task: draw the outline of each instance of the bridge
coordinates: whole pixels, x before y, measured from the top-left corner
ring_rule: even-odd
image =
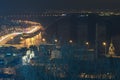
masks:
[[[119,24],[119,17],[113,15],[111,16],[102,16],[98,15],[101,13],[96,14],[98,13],[84,12],[59,12],[53,12],[35,13],[29,13],[25,12],[27,13],[16,14],[12,14],[5,16],[1,17],[1,19],[6,18],[4,19],[13,20],[21,20],[20,22],[22,22],[22,20],[28,20],[35,21],[32,23],[34,24],[35,24],[34,22],[40,22],[44,27],[46,32],[46,36],[44,37],[48,38],[45,40],[53,41],[52,39],[58,38],[57,39],[64,43],[65,41],[67,42],[71,40],[72,40],[73,43],[81,43],[81,42],[85,43],[86,41],[90,43],[92,47],[94,45],[95,45],[96,23],[99,31],[98,35],[101,36],[101,35],[103,36],[98,38],[100,44],[101,43],[104,41],[110,42],[109,41],[112,35],[116,35],[118,31],[119,34],[119,30],[114,33],[113,34],[112,30],[115,30],[116,27],[114,26],[120,26],[116,24]],[[40,32],[42,32],[42,30],[39,30],[31,33],[27,32],[29,33],[24,32],[27,31],[27,30],[23,31],[22,32],[22,33],[18,35],[19,37],[19,39],[25,38],[29,38],[34,36]],[[14,37],[9,38],[8,43],[12,43],[17,40],[12,39],[12,38],[16,38],[17,36],[12,36]],[[32,41],[32,37],[30,40],[27,39],[26,41]],[[19,43],[25,43],[27,42],[23,41]],[[6,43],[7,44],[6,42],[2,42],[2,43]],[[33,22],[29,22],[31,23]],[[33,25],[35,26],[37,25]],[[26,22],[27,24],[27,21]],[[90,45],[89,46],[90,48]]]
[[[27,28],[26,27],[26,31],[23,30],[22,32],[15,32],[6,34],[0,37],[0,45],[3,46],[8,46],[23,47],[29,47],[31,45],[39,45],[40,42],[42,37],[41,33],[43,29],[44,28],[40,25],[35,25],[37,26],[33,25],[31,26]],[[29,35],[27,37],[23,34]],[[16,42],[18,43],[15,43]]]

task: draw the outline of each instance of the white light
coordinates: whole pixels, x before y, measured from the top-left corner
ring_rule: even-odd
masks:
[[[101,43],[105,46],[106,46],[106,42]]]
[[[43,38],[42,41],[45,42],[46,40],[47,39]]]
[[[87,45],[89,45],[89,42],[84,43]]]
[[[74,41],[70,40],[69,39],[69,43],[72,43]]]
[[[26,53],[26,55],[22,57],[22,64],[25,65],[29,64],[31,59],[35,57],[34,51],[28,50]]]
[[[58,40],[56,39],[53,41],[58,42]]]

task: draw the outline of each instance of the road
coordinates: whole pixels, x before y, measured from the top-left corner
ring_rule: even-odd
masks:
[[[29,34],[31,34],[37,31],[42,29],[42,26],[31,26],[25,29],[28,31],[18,32],[10,33],[0,37],[0,45],[4,45],[5,44],[9,41],[15,39],[13,38],[24,33]]]

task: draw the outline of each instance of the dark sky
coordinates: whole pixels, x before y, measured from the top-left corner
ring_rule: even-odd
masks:
[[[17,10],[24,9],[31,9],[35,10],[35,9],[37,10],[49,8],[47,9],[51,8],[49,9],[120,9],[120,0],[0,0],[0,11],[7,11],[13,9]]]
[[[112,10],[115,9],[119,9],[120,11],[120,0],[0,0],[0,14],[8,13],[9,12],[26,11],[32,10],[32,11],[36,10],[34,11],[38,11],[42,9],[77,9],[86,10],[90,10],[103,9],[101,10],[108,9]],[[115,25],[118,26],[115,28],[118,28],[113,30],[115,31],[120,29],[118,29],[119,27],[119,25]],[[116,31],[118,32],[120,31]]]

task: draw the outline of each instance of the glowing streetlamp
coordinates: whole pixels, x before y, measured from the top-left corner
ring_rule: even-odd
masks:
[[[54,42],[57,43],[58,41],[59,40],[55,39]]]
[[[46,42],[46,39],[44,38],[41,40],[44,42]]]
[[[85,44],[88,50],[89,46],[89,42],[86,42]]]
[[[105,56],[106,54],[106,44],[107,46],[106,42],[103,42],[102,45],[103,45],[105,49],[104,48],[105,52]]]
[[[87,45],[89,45],[89,42],[84,43]]]
[[[69,43],[73,43],[73,41],[71,40],[69,40]]]
[[[104,45],[102,46],[106,46],[106,42],[101,43]]]

